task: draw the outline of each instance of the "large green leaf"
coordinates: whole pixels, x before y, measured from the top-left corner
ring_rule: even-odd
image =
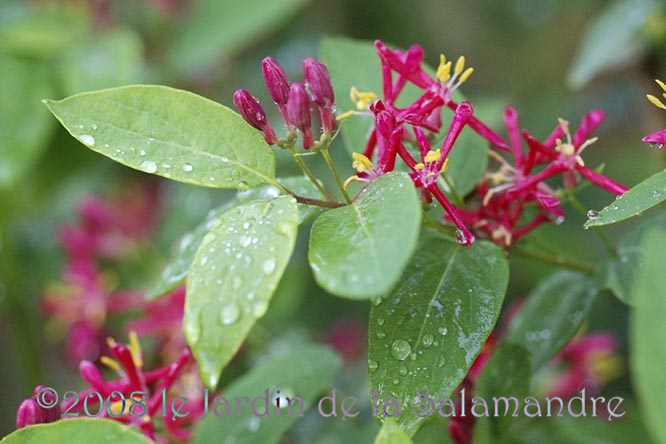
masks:
[[[219,61],[229,57],[248,47],[262,37],[282,26],[307,4],[310,0],[233,0],[229,1],[209,0],[200,0],[192,3],[192,9],[184,21],[179,31],[173,33],[173,39],[167,55],[171,65],[183,74],[204,70],[216,65]]]
[[[53,126],[49,114],[40,105],[39,101],[46,95],[52,94],[52,88],[49,76],[48,66],[41,62],[21,59],[0,54],[0,98],[0,136],[0,188],[9,186],[16,182],[37,160],[45,147]]]
[[[582,87],[598,74],[606,70],[626,65],[628,60],[635,59],[645,48],[645,43],[639,39],[639,30],[645,24],[647,20],[660,6],[658,1],[652,0],[626,0],[611,3],[605,11],[589,25],[583,38],[583,42],[575,57],[567,77],[567,82],[573,89]]]
[[[533,370],[537,370],[551,359],[569,340],[580,328],[587,315],[598,290],[593,280],[589,277],[580,273],[568,271],[558,271],[540,282],[529,295],[516,316],[512,320],[506,334],[506,341],[523,346],[531,353],[531,361]]]
[[[271,199],[280,195],[280,190],[272,185],[265,185],[240,192],[228,202],[210,211],[204,220],[191,231],[182,236],[178,242],[174,254],[163,270],[158,280],[147,293],[146,299],[154,299],[172,290],[184,282],[197,250],[205,234],[210,228],[214,221],[225,211],[237,205],[255,200],[264,200]],[[279,180],[283,185],[300,196],[318,199],[323,198],[319,192],[306,177],[291,177]],[[321,209],[317,207],[298,203],[300,224],[308,221]]]
[[[117,28],[112,31],[101,35],[92,40],[86,40],[82,45],[73,47],[63,58],[61,62],[62,80],[64,90],[67,95],[140,82],[143,69],[143,49],[140,36],[130,29]]]
[[[663,408],[666,401],[666,349],[664,345],[666,341],[666,299],[663,294],[666,287],[666,273],[664,273],[664,261],[666,249],[666,228],[662,226],[647,234],[641,244],[644,254],[644,264],[635,280],[632,293],[635,305],[631,313],[630,324],[631,366],[633,379],[643,416],[655,442],[666,443],[666,423],[663,419]]]
[[[323,288],[333,294],[354,299],[362,299],[385,294],[397,281],[403,268],[411,256],[418,238],[422,210],[419,197],[407,174],[395,172],[384,175],[369,185],[355,202],[347,206],[327,211],[317,218],[312,226],[308,258],[316,280]]]
[[[417,416],[412,409],[419,401],[416,391],[420,389],[422,394],[435,401],[442,397],[448,397],[463,379],[496,323],[502,304],[508,281],[508,264],[503,251],[492,243],[480,241],[468,248],[431,235],[426,235],[422,239],[400,282],[389,296],[375,300],[370,315],[369,338],[369,365],[371,390],[376,388],[378,400],[391,396],[400,404],[400,417],[396,418],[403,429],[412,437],[425,418]],[[381,411],[380,400],[377,411]]]
[[[257,320],[267,311],[270,301],[293,251],[298,224],[298,208],[293,197],[284,196],[268,201],[254,201],[233,208],[223,213],[213,224],[201,242],[190,270],[187,281],[187,292],[183,325],[186,338],[198,363],[204,384],[212,388],[216,386],[222,369],[234,355]]]
[[[404,432],[393,418],[387,418],[384,422],[380,431],[376,437],[374,444],[412,444],[412,441],[408,435]]]
[[[618,222],[640,214],[644,211],[666,200],[666,169],[651,176],[630,189],[622,195],[618,196],[614,202],[599,212],[589,212],[588,217],[593,216],[585,223],[585,227],[601,226]]]
[[[79,94],[58,101],[46,100],[45,104],[71,134],[89,148],[123,164],[142,171],[179,181],[206,187],[247,189],[275,176],[275,159],[272,150],[264,141],[260,133],[246,123],[241,116],[224,106],[192,93],[163,86],[135,85]]]
[[[270,444],[280,442],[281,436],[298,418],[301,405],[304,411],[316,401],[316,396],[331,385],[334,376],[341,364],[339,359],[329,348],[319,345],[306,344],[294,349],[284,356],[266,361],[236,380],[224,391],[223,396],[229,403],[230,408],[218,407],[218,418],[213,410],[213,400],[210,401],[210,411],[196,432],[195,444],[205,444],[217,442],[232,442],[236,444]],[[249,402],[240,402],[240,417],[237,417],[236,399],[248,398]],[[258,416],[265,411],[266,395],[270,405],[268,416]],[[290,415],[287,397],[292,399]],[[229,418],[221,416],[230,411]],[[276,399],[280,397],[280,410]],[[300,403],[295,397],[301,398]]]
[[[36,425],[20,429],[0,440],[1,444],[60,444],[68,442],[75,443],[82,443],[86,442],[98,444],[148,444],[152,442],[132,428],[115,421],[104,419],[81,418],[83,419],[74,419],[62,420],[52,423]]]

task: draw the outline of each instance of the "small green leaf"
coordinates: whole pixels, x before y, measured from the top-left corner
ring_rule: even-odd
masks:
[[[462,380],[481,350],[499,315],[508,282],[508,264],[503,251],[492,243],[480,241],[468,248],[431,235],[424,235],[400,282],[389,296],[374,301],[370,314],[369,337],[369,365],[371,390],[377,389],[377,413],[381,416],[382,398],[393,397],[400,405],[400,417],[396,418],[403,429],[412,437],[427,415],[427,409],[417,409],[417,402],[428,408],[428,402],[417,396],[417,390],[436,404],[439,398],[448,397]]]
[[[145,295],[148,300],[154,299],[165,294],[185,282],[186,277],[194,258],[196,252],[205,234],[217,218],[225,211],[237,205],[255,200],[268,200],[280,195],[280,190],[272,185],[264,185],[245,191],[239,192],[234,199],[210,211],[206,218],[196,228],[182,236],[178,242],[177,247],[173,256],[163,270],[158,280]],[[291,177],[279,180],[283,185],[300,196],[318,199],[323,198],[319,192],[306,177]],[[300,223],[302,224],[318,213],[320,208],[298,203]]]
[[[408,435],[404,432],[393,418],[387,418],[384,422],[380,431],[376,437],[374,444],[412,444],[412,441]]]
[[[170,64],[181,73],[199,72],[211,68],[221,61],[234,55],[253,44],[262,37],[285,25],[296,13],[309,3],[309,0],[252,0],[234,1],[201,0],[193,2],[192,9],[180,30],[172,33],[174,38],[167,54]]]
[[[477,393],[488,403],[493,402],[496,397],[498,401],[497,417],[492,418],[492,428],[496,442],[501,442],[501,438],[505,435],[513,420],[514,410],[517,416],[522,416],[521,406],[523,406],[524,398],[529,393],[531,373],[530,354],[524,347],[505,342],[494,350],[492,356],[486,365],[479,381]],[[506,402],[501,397],[509,399]],[[510,398],[516,398],[516,402]]]
[[[365,299],[384,294],[398,281],[403,268],[411,256],[418,238],[422,210],[419,197],[407,174],[394,172],[381,177],[369,185],[355,202],[347,206],[327,211],[317,218],[312,226],[308,258],[317,283],[332,294],[354,299]]]
[[[71,134],[89,148],[129,167],[186,183],[215,188],[235,188],[243,190],[263,183],[266,179],[275,177],[275,158],[271,149],[264,141],[260,133],[246,123],[241,116],[224,106],[189,92],[163,86],[145,85],[134,85],[86,93],[78,94],[59,101],[45,100],[45,104]]]
[[[646,234],[641,244],[644,255],[644,265],[639,271],[632,290],[632,298],[635,303],[630,320],[631,369],[643,417],[655,441],[659,443],[666,443],[666,423],[663,419],[663,408],[666,401],[666,349],[664,345],[666,341],[666,299],[663,294],[666,287],[666,273],[664,273],[664,253],[666,249],[666,229],[662,226]]]
[[[187,292],[183,324],[186,338],[198,363],[204,384],[213,389],[217,384],[221,371],[234,355],[257,320],[267,311],[270,301],[293,251],[298,224],[298,208],[293,198],[285,196],[269,201],[254,201],[233,208],[223,213],[214,223],[201,242],[187,279]]]
[[[61,420],[56,422],[31,426],[17,430],[0,441],[3,444],[29,444],[38,443],[43,444],[80,443],[87,442],[99,444],[148,444],[152,442],[138,432],[136,428],[129,427],[116,421],[105,419],[84,418]]]
[[[536,370],[549,361],[569,340],[579,329],[586,317],[598,291],[592,279],[583,274],[569,271],[558,271],[540,282],[529,295],[518,313],[512,321],[506,334],[505,341],[524,346],[531,354],[532,369]]]
[[[272,359],[264,362],[236,380],[223,392],[223,398],[229,402],[229,408],[225,409],[224,404],[218,408],[217,417],[213,409],[213,399],[210,400],[209,412],[196,432],[194,444],[206,444],[220,441],[220,437],[224,437],[223,441],[239,444],[271,444],[280,442],[281,437],[299,417],[300,407],[304,412],[318,399],[315,397],[331,385],[335,374],[341,365],[340,359],[326,346],[306,344],[292,350],[282,357]],[[240,417],[237,417],[237,399],[240,399]],[[287,397],[292,399],[290,415]],[[276,396],[280,396],[280,410],[277,406]],[[260,416],[265,410],[269,410],[267,416]],[[243,398],[250,399],[246,403]],[[269,408],[265,409],[268,402]],[[224,417],[227,412],[229,417]]]
[[[620,67],[627,64],[629,60],[635,59],[645,48],[645,43],[639,39],[639,30],[659,7],[659,2],[652,0],[627,0],[611,3],[606,10],[589,25],[583,38],[583,42],[575,57],[567,77],[567,82],[570,87],[577,89],[582,87],[598,74],[606,70]]]
[[[143,48],[140,36],[130,29],[117,28],[112,31],[101,35],[92,40],[85,40],[82,45],[72,48],[63,58],[61,65],[63,87],[66,95],[70,95],[86,91],[90,91],[136,83],[140,81],[143,68]]]
[[[640,214],[644,211],[666,200],[666,169],[651,176],[630,189],[622,195],[617,197],[615,201],[596,214],[595,217],[591,218],[585,223],[585,228],[590,227],[606,225],[618,222]]]

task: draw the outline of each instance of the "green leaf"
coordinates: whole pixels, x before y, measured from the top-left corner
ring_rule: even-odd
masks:
[[[174,38],[166,56],[172,67],[183,73],[197,72],[211,68],[221,61],[234,55],[258,41],[258,40],[283,26],[307,4],[310,0],[250,0],[236,1],[200,0],[192,4],[193,8],[180,30],[173,33]]]
[[[380,177],[366,188],[355,202],[347,206],[327,211],[317,218],[312,226],[308,256],[317,283],[332,294],[354,299],[365,299],[385,294],[397,281],[403,268],[411,256],[417,242],[422,211],[419,197],[408,175],[404,173],[393,172]]]
[[[577,53],[567,76],[567,82],[570,87],[577,89],[582,87],[598,74],[604,71],[624,66],[639,55],[645,48],[645,43],[639,39],[639,30],[659,7],[659,2],[652,0],[626,0],[613,3],[589,25],[583,38],[583,42]]]
[[[157,298],[172,290],[178,286],[184,283],[196,252],[204,236],[214,222],[222,213],[235,206],[254,200],[266,200],[274,198],[280,195],[280,190],[272,185],[265,185],[245,191],[239,192],[234,199],[210,211],[204,220],[195,228],[181,237],[174,254],[163,270],[158,280],[147,293],[146,298],[149,300]],[[279,180],[282,184],[292,191],[301,196],[317,199],[323,198],[319,192],[306,177],[291,177]],[[298,203],[300,224],[304,224],[320,210],[318,207]]]
[[[233,208],[223,213],[214,223],[201,242],[188,276],[183,326],[186,338],[199,365],[202,380],[209,387],[214,388],[217,384],[221,370],[230,361],[257,320],[267,311],[269,303],[286,267],[294,247],[298,223],[298,208],[293,198],[285,196],[269,201],[254,201]]]
[[[35,425],[20,429],[0,440],[1,444],[31,444],[35,443],[46,444],[59,444],[67,442],[78,443],[87,442],[99,444],[148,444],[152,442],[132,428],[115,421],[104,419],[83,418],[62,420],[52,423]]]
[[[477,394],[489,403],[493,401],[493,397],[498,399],[502,397],[509,398],[507,402],[509,406],[507,414],[502,408],[505,402],[497,402],[498,408],[497,412],[499,416],[491,418],[492,428],[496,442],[500,442],[513,421],[514,404],[518,406],[517,416],[522,416],[521,406],[523,406],[524,399],[529,393],[531,373],[530,354],[524,347],[509,343],[504,341],[500,346],[495,349],[480,378],[478,385]],[[517,398],[517,404],[513,403],[510,397]]]
[[[585,228],[606,225],[618,222],[640,214],[644,211],[666,200],[666,169],[651,176],[630,189],[622,195],[618,196],[614,202],[603,209],[585,223]]]
[[[412,444],[412,441],[408,435],[404,432],[393,418],[388,418],[384,422],[380,431],[376,437],[374,444]]]
[[[89,148],[118,162],[138,170],[183,182],[206,187],[247,189],[274,177],[275,158],[271,148],[267,145],[258,131],[251,127],[235,112],[224,106],[189,92],[163,86],[135,85],[75,95],[60,101],[45,100],[45,104],[71,134]]]
[[[666,249],[666,230],[663,226],[655,229],[646,235],[641,244],[644,255],[644,264],[635,281],[632,292],[635,305],[631,312],[630,324],[631,368],[635,387],[645,422],[655,441],[659,443],[666,443],[666,424],[663,420],[663,408],[666,401],[666,349],[664,345],[666,341],[666,299],[663,294],[666,287],[666,275],[664,271],[664,253]]]
[[[143,69],[143,46],[139,35],[130,29],[117,28],[107,33],[103,34],[92,40],[85,40],[82,45],[72,48],[64,57],[61,63],[62,80],[65,94],[70,95],[86,91],[90,91],[136,83],[140,80]]]
[[[208,415],[202,422],[196,433],[195,444],[219,442],[222,436],[225,441],[240,444],[270,444],[280,442],[281,436],[299,417],[299,411],[301,404],[295,397],[301,398],[304,411],[317,400],[316,396],[332,384],[333,377],[341,364],[340,360],[329,348],[319,345],[306,344],[294,349],[282,357],[269,360],[264,362],[236,380],[223,392],[224,399],[228,400],[230,408],[225,410],[223,403],[218,409],[219,418],[214,414],[212,398],[210,402]],[[240,417],[236,417],[236,399],[249,398],[249,402],[240,401]],[[280,416],[277,416],[278,409],[276,405],[277,390],[280,390]],[[270,406],[268,416],[258,416],[265,411],[266,397]],[[289,410],[287,397],[292,399],[290,415]],[[230,410],[229,418],[222,416]]]
[[[447,180],[446,185],[442,187],[449,196],[451,193],[451,187],[458,197],[463,197],[476,188],[478,184],[488,168],[487,142],[485,142],[470,128],[465,128],[448,157],[449,162],[447,170],[444,174]],[[439,184],[444,184],[441,180]]]
[[[511,323],[506,334],[505,341],[524,346],[531,354],[532,369],[536,370],[549,361],[569,340],[580,328],[588,313],[593,301],[598,293],[598,289],[592,279],[580,273],[568,271],[558,271],[541,281],[530,294]]]
[[[15,58],[0,53],[0,98],[0,146],[0,188],[8,187],[17,182],[39,158],[45,148],[53,127],[50,116],[41,106],[39,101],[45,96],[53,93],[48,66],[41,62]]]
[[[440,398],[449,396],[462,380],[483,346],[494,326],[500,312],[509,277],[508,264],[503,251],[492,243],[480,241],[468,248],[431,235],[426,235],[422,239],[400,282],[389,296],[374,301],[370,314],[369,337],[369,355],[370,387],[377,390],[377,414],[381,413],[381,398],[393,397],[400,404],[400,416],[396,420],[411,437],[425,418],[417,416],[416,403],[426,403],[417,397],[417,390],[435,402]]]

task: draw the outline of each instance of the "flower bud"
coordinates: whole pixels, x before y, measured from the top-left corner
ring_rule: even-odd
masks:
[[[262,62],[262,73],[269,93],[276,104],[280,107],[285,106],[288,100],[290,89],[289,81],[282,67],[275,60],[270,57],[265,57]]]
[[[42,423],[41,410],[37,403],[34,399],[30,398],[23,401],[19,407],[17,412],[16,419],[16,428],[19,429],[31,425]]]
[[[293,83],[290,88],[286,109],[287,113],[287,124],[294,127],[303,134],[303,146],[306,150],[314,144],[314,137],[312,133],[310,107],[311,102],[303,84],[299,83]]]
[[[264,110],[256,99],[247,91],[243,89],[239,89],[234,93],[233,98],[234,104],[245,121],[253,127],[261,131],[262,132],[267,143],[271,145],[277,143],[278,138],[274,131],[268,122]]]
[[[310,58],[303,60],[303,70],[305,81],[311,93],[312,100],[317,106],[321,120],[324,133],[331,133],[336,127],[336,122],[334,114],[334,103],[335,101],[333,88],[328,71],[325,65],[321,64]]]

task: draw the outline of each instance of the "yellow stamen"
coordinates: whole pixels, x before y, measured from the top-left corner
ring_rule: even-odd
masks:
[[[345,180],[343,184],[343,187],[346,191],[349,185],[349,184],[356,180],[360,179],[359,178],[357,175],[353,175]]]
[[[429,178],[431,178],[435,176],[435,173],[434,172],[431,172],[427,173],[426,177]]]
[[[454,70],[454,74],[458,75],[458,76],[463,72],[465,65],[465,58],[464,56],[460,56],[457,61]]]
[[[575,147],[570,143],[563,143],[561,139],[558,138],[556,141],[556,145],[555,150],[560,152],[568,156],[574,155],[575,151]]]
[[[441,157],[441,149],[436,149],[438,150],[432,151],[432,150],[427,153],[424,159],[426,163],[434,162],[438,161]]]
[[[107,339],[107,343],[110,348],[112,348],[116,345],[116,341],[111,337],[108,337]]]
[[[109,406],[111,411],[114,415],[112,416],[116,417],[119,416],[124,413],[123,404],[125,404],[125,409],[127,409],[127,402],[123,403],[122,401],[118,401],[111,403]]]
[[[439,81],[444,83],[448,81],[450,77],[451,65],[451,61],[447,62],[444,54],[440,54],[440,63],[437,69],[436,76]]]
[[[129,331],[129,343],[128,347],[132,355],[133,360],[135,365],[140,368],[143,364],[141,348],[139,342],[137,333],[134,331]]]
[[[419,171],[425,168],[425,164],[423,163],[417,163],[414,167],[415,170]]]
[[[594,375],[598,381],[602,385],[619,376],[623,371],[621,359],[611,352],[593,352],[587,358]]]
[[[355,111],[351,110],[336,116],[336,120],[339,121],[345,120],[353,115],[354,115]]]
[[[462,83],[466,82],[473,72],[474,70],[474,68],[470,67],[466,69],[461,76],[459,81]]]
[[[373,101],[377,99],[377,95],[372,92],[361,92],[356,89],[356,87],[352,87],[350,91],[350,95],[351,101],[355,103],[357,109],[362,110],[366,109]]]
[[[115,360],[111,358],[106,356],[102,356],[101,358],[100,356],[100,361],[102,364],[115,371],[120,371],[121,367],[119,363]]]
[[[352,167],[358,171],[359,173],[363,173],[372,170],[373,168],[371,161],[364,155],[359,153],[353,152],[352,155],[353,159]]]
[[[446,172],[448,170],[449,158],[447,157],[443,163],[440,171],[442,172]]]
[[[657,83],[662,89],[662,90],[666,91],[666,83],[665,83],[658,79],[655,79],[655,80]]]
[[[662,102],[656,97],[652,95],[648,94],[646,97],[651,103],[659,108],[664,109],[666,109],[666,105]]]

